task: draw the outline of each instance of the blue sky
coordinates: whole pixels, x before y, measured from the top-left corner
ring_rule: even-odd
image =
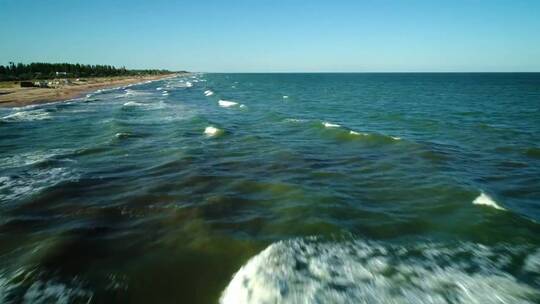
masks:
[[[168,1],[111,0],[107,1],[39,0],[0,0],[0,64],[11,62],[74,62],[123,66],[131,68],[162,68],[212,72],[281,72],[304,71],[312,72],[463,71],[540,71],[540,1],[458,0],[449,1],[394,0],[333,0],[320,0]]]

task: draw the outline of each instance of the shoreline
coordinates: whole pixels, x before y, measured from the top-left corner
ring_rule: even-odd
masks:
[[[45,88],[29,87],[31,88],[20,87],[0,88],[0,107],[17,107],[55,102],[64,101],[77,98],[83,96],[88,93],[101,89],[113,88],[114,87],[138,83],[146,81],[152,81],[159,80],[180,75],[177,73],[162,75],[128,76],[112,77],[102,77],[88,78],[87,83],[81,84],[72,84],[63,86],[59,88]]]

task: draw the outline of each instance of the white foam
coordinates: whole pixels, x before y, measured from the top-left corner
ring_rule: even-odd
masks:
[[[34,303],[38,304],[53,303],[59,304],[76,303],[91,303],[94,293],[82,287],[84,286],[77,277],[70,280],[62,281],[53,278],[47,279],[38,277],[41,276],[31,271],[26,271],[20,269],[9,277],[4,274],[0,274],[0,303]]]
[[[524,269],[529,272],[540,274],[540,249],[537,249],[536,252],[535,252],[528,256],[525,260]]]
[[[290,97],[286,95],[283,95],[282,97],[283,99],[287,99]]]
[[[288,118],[284,120],[286,121],[284,122],[289,122],[298,123],[304,122],[308,121],[304,119]]]
[[[18,176],[15,178],[11,176],[0,176],[0,199],[0,203],[14,200],[29,196],[56,185],[62,182],[69,181],[78,180],[79,175],[70,169],[61,167],[62,168],[40,169],[29,170],[26,174]]]
[[[123,91],[125,92],[125,93],[117,97],[124,97],[141,96],[147,96],[153,94],[149,92],[140,91],[131,89],[127,89]]]
[[[239,104],[236,102],[224,100],[219,100],[218,102],[219,106],[224,107],[231,107],[236,106]]]
[[[213,95],[214,93],[214,92],[210,90],[206,90],[205,92],[204,90],[204,95],[208,97]]]
[[[486,194],[482,192],[481,193],[473,202],[473,204],[478,205],[482,205],[487,206],[500,210],[506,210],[506,209],[497,204],[497,202],[491,198],[491,197]]]
[[[369,136],[369,134],[367,133],[359,132],[351,130],[350,130],[349,134],[353,135],[362,136]]]
[[[12,122],[33,121],[46,120],[51,119],[51,117],[49,113],[41,109],[36,109],[38,110],[22,111],[16,112],[12,114],[2,117],[1,121]]]
[[[186,82],[185,85],[187,88],[193,87],[193,84],[190,82]]]
[[[0,158],[0,168],[4,169],[9,168],[14,168],[37,164],[47,161],[62,155],[63,154],[69,154],[73,152],[73,150],[65,149],[50,149],[48,150],[37,150],[30,152],[24,153],[20,153],[13,155]]]
[[[219,135],[223,132],[221,129],[211,126],[205,127],[204,134],[209,137],[213,137]]]
[[[247,107],[243,104],[242,104],[238,107],[242,108],[246,108]]]
[[[399,137],[389,136],[394,140],[401,140],[401,138]]]
[[[142,106],[145,104],[135,102],[133,101],[129,101],[131,102],[127,102],[122,105],[125,107],[131,107],[138,106]]]
[[[120,132],[118,133],[117,134],[116,132],[115,137],[120,139],[121,138],[125,138],[130,136],[132,134],[125,132]]]
[[[512,303],[528,304],[536,303],[540,296],[540,291],[505,271],[515,256],[526,254],[529,249],[518,249],[506,246],[494,248],[470,243],[463,243],[456,246],[447,246],[443,244],[419,243],[408,245],[391,245],[377,242],[351,241],[320,242],[313,239],[309,240],[292,240],[275,243],[251,259],[237,272],[221,295],[220,304],[273,303],[388,303],[401,304],[410,303],[433,304],[454,303],[491,303],[495,304]]]
[[[158,87],[157,86],[156,90],[160,91],[164,89],[162,87]]]
[[[324,127],[329,128],[339,128],[340,126],[339,124],[335,124],[328,122],[324,122],[322,123]]]

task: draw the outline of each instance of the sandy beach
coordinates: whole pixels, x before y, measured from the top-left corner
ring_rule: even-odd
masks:
[[[26,106],[27,105],[67,100],[79,97],[89,92],[100,89],[126,85],[151,80],[156,80],[174,76],[175,74],[169,74],[165,75],[130,76],[114,77],[106,77],[86,78],[84,82],[76,82],[56,88],[20,87],[18,84],[12,82],[8,83],[4,83],[0,87],[0,107]]]

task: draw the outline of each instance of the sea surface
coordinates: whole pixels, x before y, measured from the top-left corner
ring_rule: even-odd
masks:
[[[540,303],[540,74],[382,74],[194,74],[100,91],[70,101],[17,108],[0,108],[0,303],[491,303]]]

